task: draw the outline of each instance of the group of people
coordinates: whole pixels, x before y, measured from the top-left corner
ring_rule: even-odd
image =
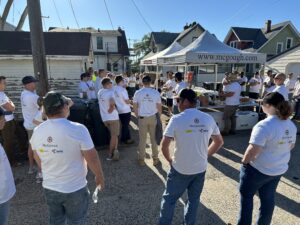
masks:
[[[96,185],[100,190],[106,186],[100,160],[88,130],[85,126],[68,120],[72,101],[59,93],[50,91],[42,99],[42,107],[38,106],[39,97],[35,92],[36,79],[31,76],[27,76],[22,79],[24,90],[21,95],[22,111],[24,119],[24,126],[27,131],[30,144],[28,152],[29,159],[34,158],[43,176],[43,188],[49,210],[49,224],[54,225],[69,223],[73,225],[85,224],[88,210],[89,196],[86,179],[88,168],[93,172]],[[176,202],[187,189],[188,200],[185,206],[183,224],[192,225],[196,223],[197,210],[200,196],[204,186],[205,176],[209,157],[216,153],[224,144],[222,134],[213,118],[208,114],[196,109],[198,98],[196,93],[184,83],[182,73],[176,73],[168,72],[168,81],[164,84],[163,89],[167,94],[169,112],[172,116],[163,132],[161,144],[161,151],[171,168],[168,174],[165,191],[162,196],[161,207],[158,225],[171,225]],[[283,75],[279,74],[275,76],[276,90],[265,94],[261,103],[263,111],[268,117],[256,124],[252,131],[248,146],[241,162],[239,191],[240,195],[240,211],[237,225],[252,225],[253,196],[258,192],[261,203],[257,224],[264,225],[270,225],[275,204],[275,192],[281,176],[287,171],[290,157],[290,152],[295,146],[297,129],[289,118],[292,114],[292,110],[281,87],[284,82]],[[118,142],[121,122],[121,140],[126,141],[131,140],[129,126],[131,115],[130,98],[126,89],[124,76],[116,76],[113,81],[107,71],[99,70],[98,76],[86,74],[82,75],[82,81],[89,85],[79,85],[86,90],[86,97],[91,96],[88,91],[94,91],[99,103],[101,117],[111,136],[107,160],[119,160]],[[160,140],[157,136],[162,110],[162,105],[160,93],[152,87],[151,77],[146,75],[141,77],[142,87],[134,93],[132,98],[133,112],[138,120],[139,134],[139,141],[137,161],[140,166],[145,166],[145,153],[147,136],[149,132],[151,143],[153,166],[159,165],[159,148]],[[7,224],[10,200],[16,192],[13,176],[9,161],[13,164],[14,160],[7,157],[5,151],[10,155],[4,138],[4,149],[0,144],[0,178],[7,182],[0,182],[0,215],[0,224]],[[221,96],[226,97],[224,119],[230,120],[225,122],[228,133],[234,131],[234,119],[232,115],[239,103],[236,98],[240,97],[242,89],[236,72],[227,76]],[[15,121],[8,118],[15,111],[15,106],[4,93],[5,85],[5,77],[0,78],[0,101],[2,110],[0,110],[0,129],[4,129],[7,124],[13,131]],[[175,144],[173,157],[169,147],[174,140]],[[35,120],[40,121],[38,126],[34,125]],[[30,162],[30,173],[34,163]]]

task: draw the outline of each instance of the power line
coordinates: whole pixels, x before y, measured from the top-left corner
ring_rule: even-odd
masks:
[[[72,2],[73,1],[69,0],[69,2],[73,15],[74,18],[78,28],[80,29],[80,27],[77,19],[76,16],[72,3]]]
[[[62,27],[63,27],[63,24],[58,10],[56,5],[55,0],[52,0],[56,13]]]
[[[151,27],[144,17],[140,10],[136,4],[134,0],[131,0],[137,11],[143,20],[146,25],[147,25],[151,32],[152,31],[153,31],[152,27]]]
[[[113,25],[111,16],[109,11],[108,8],[106,0],[103,0],[105,5],[108,16],[113,30],[114,30],[114,26]]]

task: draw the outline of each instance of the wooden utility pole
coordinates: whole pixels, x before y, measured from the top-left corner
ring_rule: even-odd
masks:
[[[27,0],[28,13],[30,29],[31,39],[32,54],[33,58],[33,62],[35,77],[39,80],[38,84],[38,88],[37,90],[39,95],[44,96],[48,92],[49,88],[47,71],[45,51],[44,38],[42,26],[42,20],[40,4],[40,0]]]

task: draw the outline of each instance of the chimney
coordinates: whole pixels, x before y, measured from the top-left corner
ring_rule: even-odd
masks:
[[[271,25],[272,21],[271,20],[267,20],[265,24],[265,33],[269,33],[271,30]]]

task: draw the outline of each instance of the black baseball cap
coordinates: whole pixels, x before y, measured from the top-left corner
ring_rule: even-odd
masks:
[[[22,81],[23,85],[30,84],[28,83],[38,82],[38,81],[35,77],[31,76],[27,76],[23,77]]]
[[[50,113],[50,114],[54,111],[55,111],[61,107],[68,103],[69,98],[68,98],[61,94],[57,92],[51,91],[49,92],[48,92],[44,98],[43,107],[44,105],[45,112],[46,114]]]
[[[174,98],[180,99],[184,99],[182,100],[186,99],[191,103],[196,103],[197,101],[197,97],[196,92],[191,89],[185,88],[180,91],[178,96],[174,96]]]

